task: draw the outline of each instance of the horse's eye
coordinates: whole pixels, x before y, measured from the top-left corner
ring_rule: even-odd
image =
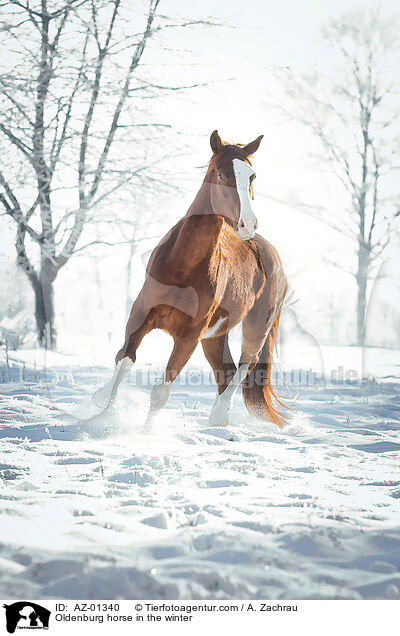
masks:
[[[218,180],[220,181],[224,181],[225,178],[223,174],[222,173],[218,173]]]

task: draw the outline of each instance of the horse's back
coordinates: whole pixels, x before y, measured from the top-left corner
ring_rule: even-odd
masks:
[[[261,235],[256,234],[253,240],[259,256],[259,267],[263,270],[264,276],[263,283],[253,307],[246,317],[243,323],[243,333],[250,339],[250,332],[256,340],[261,340],[263,336],[277,317],[279,322],[279,316],[286,292],[287,283],[282,264],[276,249],[265,239]]]
[[[281,260],[275,247],[259,234],[255,234],[253,240],[257,248],[263,267],[266,272],[277,274],[283,274],[283,268]]]

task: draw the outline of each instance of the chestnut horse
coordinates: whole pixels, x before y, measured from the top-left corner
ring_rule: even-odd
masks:
[[[257,222],[250,205],[255,175],[249,158],[258,148],[263,135],[247,145],[232,145],[221,141],[218,132],[213,131],[210,141],[213,154],[201,187],[187,213],[160,242],[151,255],[144,284],[132,307],[126,327],[125,343],[117,355],[114,378],[94,395],[95,404],[103,406],[113,401],[122,378],[135,361],[137,348],[144,336],[154,329],[162,329],[172,336],[174,345],[162,382],[152,387],[149,412],[146,422],[148,428],[156,414],[166,403],[174,381],[200,342],[206,357],[213,369],[219,392],[212,409],[210,423],[217,426],[226,425],[234,393],[242,382],[244,400],[250,414],[281,426],[285,421],[276,404],[284,406],[274,392],[271,376],[273,350],[276,343],[281,309],[286,291],[286,280],[280,259],[274,247],[256,232]],[[228,332],[242,321],[243,340],[240,361],[237,369],[228,347]]]

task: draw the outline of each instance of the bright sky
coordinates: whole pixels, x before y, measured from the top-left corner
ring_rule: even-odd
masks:
[[[274,76],[298,69],[310,70],[315,62],[325,60],[329,72],[330,55],[321,42],[320,29],[328,19],[350,8],[347,0],[305,0],[301,3],[295,0],[272,1],[254,0],[250,2],[223,0],[217,3],[205,0],[201,3],[185,1],[185,16],[197,17],[201,5],[201,16],[211,16],[231,26],[224,28],[212,28],[187,31],[179,46],[194,51],[194,55],[184,53],[178,61],[166,58],[165,81],[191,78],[189,82],[221,79],[205,89],[197,89],[191,94],[190,103],[178,97],[173,102],[173,112],[166,113],[187,136],[193,150],[185,159],[185,176],[189,189],[187,200],[176,202],[177,218],[185,212],[200,183],[202,172],[195,168],[209,159],[209,134],[217,128],[222,138],[229,141],[246,143],[261,134],[265,136],[253,162],[257,173],[254,207],[259,221],[260,233],[277,246],[289,270],[298,275],[298,253],[308,251],[313,264],[313,251],[330,250],[339,243],[342,248],[350,247],[347,239],[325,225],[286,205],[294,195],[302,202],[328,201],[334,196],[336,205],[340,206],[336,185],[316,172],[309,158],[316,145],[308,131],[283,116],[279,108],[279,88]],[[322,269],[323,276],[349,288],[353,286],[352,280],[334,270]],[[172,0],[164,4],[163,13],[181,9],[182,3]],[[352,0],[351,9],[376,6],[376,2]],[[383,13],[390,13],[397,9],[398,3],[390,0],[383,3]]]
[[[279,94],[274,75],[287,73],[287,69],[310,69],[316,60],[330,62],[320,38],[320,27],[330,18],[345,10],[376,6],[376,2],[369,0],[287,0],[218,0],[184,0],[161,0],[159,11],[164,15],[180,14],[189,19],[208,18],[222,22],[227,26],[179,30],[168,29],[162,37],[162,43],[171,50],[180,49],[180,53],[168,52],[156,43],[151,45],[144,59],[150,72],[167,84],[213,82],[209,86],[195,90],[187,96],[176,95],[168,101],[168,109],[162,101],[158,113],[160,121],[173,124],[187,137],[188,153],[183,160],[172,159],[171,173],[175,173],[177,181],[185,181],[188,194],[173,201],[171,219],[177,219],[185,213],[200,185],[204,172],[199,166],[204,165],[210,157],[209,134],[217,128],[222,138],[234,142],[247,143],[262,133],[265,137],[253,161],[257,176],[255,191],[254,211],[258,217],[260,232],[277,247],[290,274],[297,277],[297,294],[303,296],[314,284],[318,295],[318,286],[335,285],[339,294],[343,288],[354,291],[352,280],[334,271],[322,268],[316,255],[325,249],[328,253],[335,246],[346,247],[346,240],[322,223],[287,205],[293,193],[304,203],[333,196],[329,183],[310,169],[309,156],[315,145],[307,131],[282,116],[277,98]],[[13,257],[12,232],[5,231],[0,240],[0,248]],[[383,12],[389,14],[399,8],[397,0],[386,0],[381,3]],[[306,269],[301,279],[307,253],[312,272]],[[115,258],[124,258],[119,249]],[[171,201],[164,203],[171,212]]]
[[[200,77],[236,78],[202,90],[196,90],[192,96],[194,102],[189,110],[185,102],[173,103],[177,124],[204,137],[197,145],[192,165],[199,165],[209,155],[208,136],[217,127],[222,137],[230,141],[246,143],[260,134],[266,135],[254,160],[257,173],[255,207],[259,212],[260,228],[275,240],[284,239],[287,248],[298,242],[299,232],[303,239],[314,241],[317,232],[319,241],[337,240],[339,236],[329,230],[326,236],[323,225],[285,206],[277,206],[273,201],[289,202],[292,191],[307,204],[311,197],[322,201],[330,184],[316,174],[311,165],[309,153],[315,148],[311,135],[294,121],[290,122],[279,110],[279,90],[274,74],[285,75],[288,67],[292,70],[310,70],[315,62],[325,61],[328,73],[332,62],[328,49],[324,47],[320,33],[322,25],[329,19],[350,8],[348,0],[305,0],[301,2],[294,0],[271,1],[255,0],[245,3],[241,1],[223,0],[217,3],[206,0],[201,3],[202,14],[219,18],[233,28],[220,29],[216,28],[188,33],[188,42],[196,52],[200,49],[196,62],[209,61],[211,66],[199,69]],[[396,0],[387,0],[381,4],[384,14],[390,14],[399,8]],[[374,7],[377,2],[365,0],[352,0],[351,9]],[[185,2],[185,10],[190,15],[198,15],[198,2]],[[268,210],[274,211],[274,227],[268,222]],[[293,238],[281,230],[289,222]],[[171,0],[169,6],[178,7],[182,4]],[[189,168],[191,158],[186,159]]]

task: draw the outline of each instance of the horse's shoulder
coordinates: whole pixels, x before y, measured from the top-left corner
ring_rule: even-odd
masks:
[[[212,258],[218,241],[219,234],[224,222],[223,218],[208,214],[200,214],[198,215],[186,215],[177,222],[158,243],[151,256],[147,268],[147,275],[164,278],[167,274],[170,277],[188,275],[196,269],[200,263]]]
[[[192,214],[184,217],[185,224],[187,228],[191,227],[194,230],[199,230],[202,236],[206,239],[210,239],[213,232],[218,234],[219,230],[224,226],[225,222],[223,217],[219,215],[212,213],[203,213],[201,214]]]
[[[178,236],[184,221],[184,216],[161,238],[156,246],[153,250],[148,266],[154,261],[154,258],[165,252],[169,252],[170,251]]]
[[[186,236],[190,237],[192,235],[198,241],[201,237],[205,242],[209,242],[214,233],[217,236],[224,223],[224,219],[221,217],[214,214],[202,214],[200,215],[187,215],[181,218],[167,233],[160,241],[155,249],[156,250],[165,246],[169,248],[173,245],[178,238],[181,238],[181,232],[184,231]],[[185,248],[187,248],[188,244],[185,244]]]
[[[166,244],[169,244],[175,240],[180,231],[185,220],[185,217],[182,217],[163,237],[159,242],[155,249],[157,250],[160,246],[161,247]]]

